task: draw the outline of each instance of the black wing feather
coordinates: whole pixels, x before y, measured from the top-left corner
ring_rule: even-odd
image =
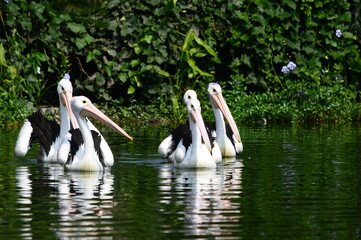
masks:
[[[47,154],[49,153],[50,149],[50,147],[57,137],[59,136],[60,132],[60,126],[56,121],[45,118],[43,114],[38,110],[35,113],[28,117],[29,122],[30,122],[33,129],[31,136],[30,142],[38,141]]]
[[[181,124],[176,128],[171,131],[172,139],[172,143],[170,147],[170,150],[167,157],[173,152],[175,151],[180,141],[183,140],[183,144],[186,150],[188,149],[192,142],[192,133],[190,129],[189,120],[184,124]],[[205,124],[207,131],[208,135],[212,145],[211,146],[213,149],[215,139],[212,135],[212,131],[215,131],[215,125],[216,124],[212,123],[205,122]]]

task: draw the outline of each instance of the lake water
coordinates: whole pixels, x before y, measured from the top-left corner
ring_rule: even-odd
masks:
[[[0,129],[0,239],[15,239],[198,239],[361,239],[361,195],[360,126],[347,124],[343,125],[302,126],[241,126],[240,130],[245,151],[235,159],[227,159],[217,169],[205,171],[174,169],[170,163],[158,157],[157,148],[162,139],[168,135],[169,128],[158,126],[134,127],[124,127],[136,140],[131,142],[111,131],[101,128],[115,156],[115,163],[110,172],[87,174],[65,172],[57,164],[41,164],[36,161],[37,148],[36,144],[25,158],[14,158],[13,149],[19,129]]]

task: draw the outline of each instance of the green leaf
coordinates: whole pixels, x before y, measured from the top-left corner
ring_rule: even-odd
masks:
[[[97,50],[99,49],[94,49],[94,50],[88,53],[86,59],[86,61],[87,63],[91,61],[97,56],[101,55],[101,51]]]
[[[85,27],[79,24],[73,23],[74,22],[69,22],[67,25],[69,29],[75,33],[85,33],[86,31]]]
[[[128,88],[127,94],[128,93],[129,94],[133,94],[135,91],[135,89],[131,84]]]
[[[354,37],[352,33],[350,32],[343,32],[343,37],[346,39],[352,39]]]
[[[37,59],[43,62],[47,61],[47,58],[45,54],[40,52],[35,52],[34,55]]]
[[[85,39],[77,38],[75,39],[75,43],[79,50],[80,49],[81,49],[85,47],[87,43],[83,40]]]
[[[183,44],[181,48],[182,51],[187,51],[185,50],[189,49],[190,43],[193,39],[194,34],[193,29],[190,29],[187,33],[185,37],[185,39]]]
[[[139,60],[135,59],[133,60],[132,60],[130,64],[132,68],[137,67],[135,66],[139,65],[140,61],[139,63]]]
[[[123,83],[127,82],[128,78],[128,75],[125,73],[120,73],[118,76],[118,77]]]
[[[6,62],[5,55],[6,52],[2,44],[0,42],[0,65],[6,66]]]
[[[88,34],[84,34],[83,36],[83,40],[88,44],[95,42],[95,39],[91,36]]]
[[[152,41],[153,36],[151,35],[146,35],[142,40],[146,41],[149,45]]]
[[[95,39],[88,34],[84,34],[82,39],[78,38],[75,39],[75,43],[78,48],[78,49],[82,49],[83,48],[87,45],[91,43],[95,42]]]
[[[295,1],[291,0],[283,0],[284,3],[288,5],[288,6],[294,10],[296,9],[296,5]]]
[[[345,12],[341,17],[341,21],[344,22],[350,22],[352,17],[351,12],[347,11],[349,12]]]
[[[208,73],[204,72],[198,67],[193,59],[187,59],[187,62],[194,72],[196,72],[203,76],[213,77],[214,76]]]
[[[30,18],[26,17],[22,18],[21,17],[20,23],[23,29],[29,31],[33,30],[32,29],[32,23]]]
[[[31,2],[30,7],[35,13],[36,16],[40,19],[44,19],[43,14],[45,7],[44,5],[39,3]]]
[[[198,44],[204,47],[208,53],[215,57],[217,57],[217,55],[215,51],[206,43],[204,41],[194,34],[194,38]]]
[[[159,66],[149,65],[147,66],[150,66],[155,69],[156,72],[161,75],[165,77],[170,77],[170,74],[166,71],[162,70]]]
[[[134,51],[137,55],[141,53],[142,52],[142,48],[138,46],[135,46],[134,49]]]

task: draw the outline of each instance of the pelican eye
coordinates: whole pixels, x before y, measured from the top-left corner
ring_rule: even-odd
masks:
[[[85,104],[88,102],[85,100],[83,100],[82,103]]]
[[[65,91],[64,87],[62,87],[62,91]]]

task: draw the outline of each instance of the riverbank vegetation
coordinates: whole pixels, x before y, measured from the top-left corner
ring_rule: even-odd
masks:
[[[263,117],[271,121],[291,122],[316,121],[357,121],[361,120],[360,89],[361,71],[360,0],[320,1],[233,0],[227,1],[127,0],[96,1],[99,5],[94,11],[80,9],[70,1],[51,1],[1,0],[0,6],[0,124],[18,123],[41,105],[57,105],[56,84],[66,72],[70,74],[75,94],[88,96],[106,112],[116,118],[147,121],[162,120],[182,120],[186,118],[182,98],[184,91],[191,88],[196,90],[202,102],[204,117],[211,120],[212,114],[206,92],[208,82],[219,82],[223,88],[225,97],[237,121],[252,121]],[[92,1],[82,1],[93,7]]]

